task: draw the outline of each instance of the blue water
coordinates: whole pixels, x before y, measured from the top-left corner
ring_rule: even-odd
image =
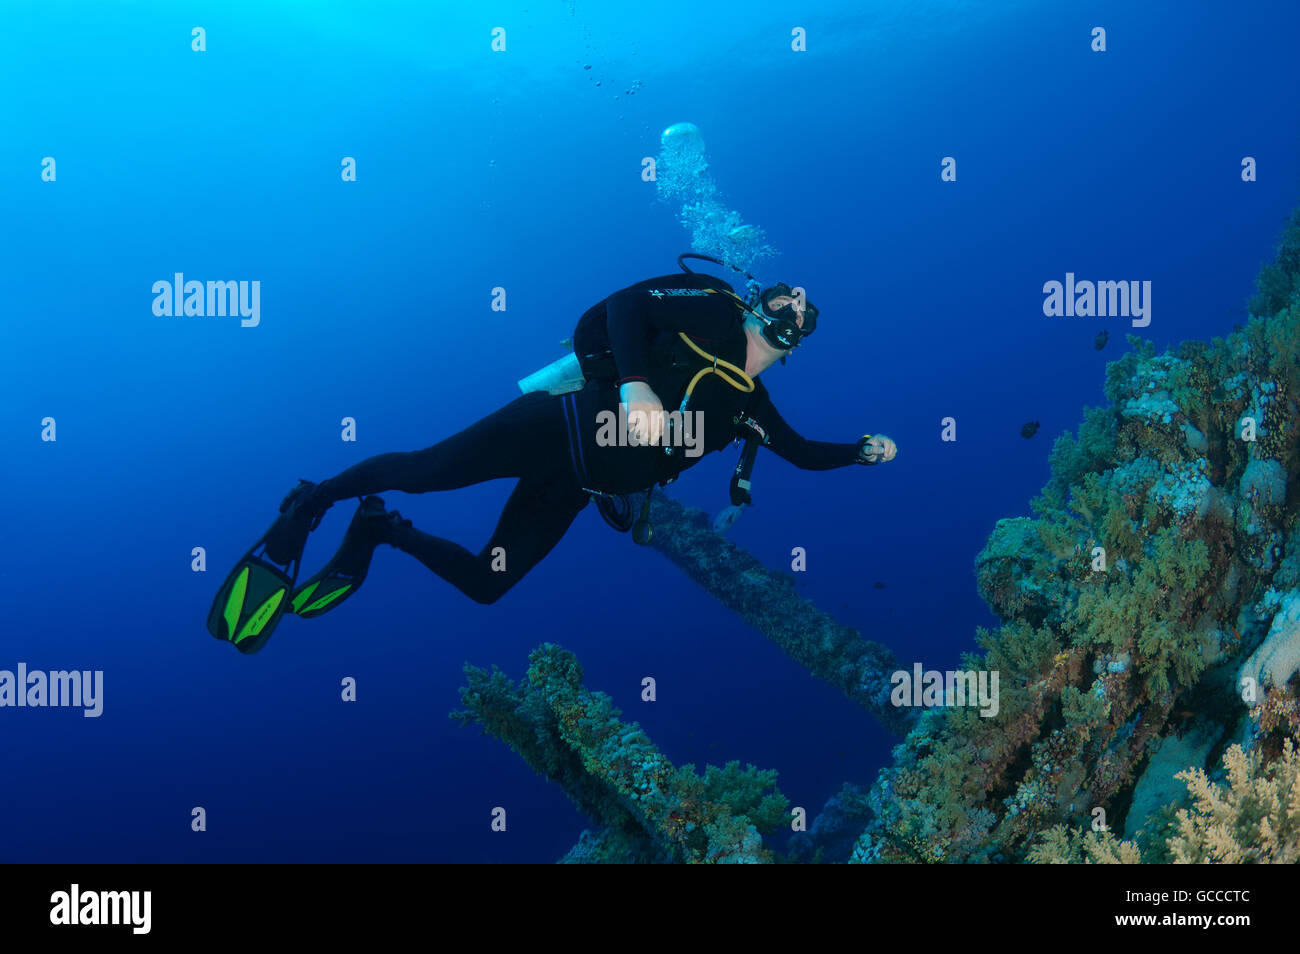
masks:
[[[1044,318],[1042,283],[1066,277],[1151,280],[1153,322],[1139,333],[1161,345],[1230,332],[1300,190],[1300,131],[1293,49],[1300,13],[1294,2],[1074,4],[927,2],[597,4],[593,2],[411,3],[43,3],[9,0],[0,11],[0,292],[4,532],[0,668],[104,670],[103,716],[67,709],[0,708],[0,858],[7,861],[554,861],[576,841],[586,819],[499,742],[449,722],[465,662],[522,675],[530,648],[551,639],[578,653],[588,687],[608,693],[677,764],[740,760],[780,770],[782,791],[814,814],[845,779],[867,784],[889,756],[890,736],[652,552],[609,530],[589,507],[553,554],[497,605],[476,606],[403,553],[381,547],[363,592],[321,620],[286,619],[261,654],[245,658],[204,630],[213,592],[298,477],[320,480],[374,453],[427,447],[513,398],[516,379],[555,358],[583,309],[627,283],[672,270],[689,237],[640,171],[669,123],[696,122],[724,197],[781,250],[761,272],[805,286],[822,313],[818,335],[765,380],[785,418],[810,438],[850,441],[865,431],[889,433],[901,450],[888,466],[812,474],[763,454],[752,509],[730,535],[771,567],[788,567],[792,546],[809,552],[802,591],[905,661],[950,668],[992,618],[976,594],[971,562],[997,518],[1024,513],[1046,478],[1050,442],[1102,399],[1103,365],[1125,349],[1126,319]],[[419,527],[479,549],[510,489],[500,481],[447,495],[384,495]],[[152,285],[179,272],[198,280],[260,280],[262,320],[154,316]],[[725,505],[732,453],[701,462],[671,492],[713,514]],[[352,507],[333,508],[307,550],[307,573],[335,549]],[[1257,157],[1259,181],[1240,181],[1242,156]],[[958,181],[940,182],[941,157],[957,158]],[[657,678],[658,702],[639,701],[643,676]],[[940,419],[957,418],[957,442],[940,442]],[[1108,29],[1107,53],[1088,49],[1096,25]],[[807,29],[807,52],[789,51],[793,26]],[[357,182],[340,181],[343,156],[357,159]],[[339,440],[342,418],[356,418],[358,441]],[[508,809],[508,831],[489,829],[495,806]],[[494,26],[506,28],[507,52],[490,51]],[[207,52],[190,50],[193,27],[206,28]],[[357,702],[340,701],[343,678],[357,680]],[[190,831],[193,807],[207,810],[207,831]],[[489,309],[495,286],[508,291],[506,312]],[[57,181],[41,181],[43,157],[56,159]],[[57,441],[41,441],[43,418],[56,419]],[[192,570],[193,548],[206,549],[206,573]]]

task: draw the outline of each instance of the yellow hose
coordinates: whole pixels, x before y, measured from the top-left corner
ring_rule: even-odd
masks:
[[[703,350],[684,333],[679,332],[679,337],[696,353],[711,363],[711,366],[700,370],[691,380],[686,389],[680,408],[684,411],[697,384],[706,374],[716,374],[733,387],[745,393],[749,393],[755,390],[754,381],[742,369]],[[734,372],[741,380],[737,380],[726,373],[726,371]]]

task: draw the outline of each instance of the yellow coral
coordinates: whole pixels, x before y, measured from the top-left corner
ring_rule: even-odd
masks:
[[[1101,864],[1136,864],[1141,863],[1140,851],[1134,842],[1118,840],[1113,834],[1108,833],[1085,838],[1084,847],[1088,863]]]
[[[1257,750],[1246,754],[1239,745],[1230,746],[1224,756],[1229,784],[1227,788],[1211,783],[1203,770],[1197,768],[1178,773],[1177,777],[1187,782],[1194,806],[1178,812],[1179,831],[1169,842],[1175,863],[1300,863],[1300,757],[1288,737],[1279,758],[1266,764]]]
[[[1036,844],[1029,849],[1025,858],[1032,864],[1141,864],[1140,852],[1135,842],[1121,841],[1111,832],[1075,831],[1064,825],[1058,825],[1044,832]]]

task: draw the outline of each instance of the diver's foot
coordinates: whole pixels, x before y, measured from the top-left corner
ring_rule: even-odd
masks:
[[[267,533],[265,545],[268,558],[277,564],[286,565],[301,557],[309,533],[318,526],[328,505],[323,507],[313,497],[317,485],[310,481],[300,480],[297,486],[288,493],[280,505],[280,515]]]
[[[367,570],[375,547],[384,540],[387,534],[388,516],[381,498],[371,495],[361,500],[351,520],[338,550],[325,570],[341,575],[362,577]]]
[[[337,551],[321,569],[295,590],[290,600],[291,610],[302,618],[314,618],[336,608],[357,591],[366,578],[375,548],[383,541],[388,523],[388,517],[381,499],[376,496],[366,496],[358,505]]]
[[[396,546],[395,538],[402,528],[411,528],[413,522],[402,517],[399,511],[386,511],[381,497],[371,496],[364,499],[354,519],[354,523],[361,521],[356,531],[375,543],[385,543]],[[349,533],[355,532],[350,526]]]
[[[398,544],[399,535],[406,530],[412,529],[413,525],[411,520],[405,518],[397,511],[391,511],[387,513],[388,520],[385,530],[385,537],[383,541],[396,548]]]

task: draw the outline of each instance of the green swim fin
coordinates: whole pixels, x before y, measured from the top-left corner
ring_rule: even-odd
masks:
[[[270,637],[288,607],[289,594],[293,591],[308,533],[318,524],[321,516],[299,511],[296,505],[314,485],[302,480],[281,505],[281,514],[266,532],[240,560],[221,586],[209,612],[207,628],[216,639],[232,643],[242,654],[257,653]]]
[[[386,538],[385,529],[393,518],[401,515],[386,513],[382,499],[376,496],[368,496],[361,501],[337,551],[321,570],[294,591],[290,604],[290,611],[304,618],[314,618],[334,609],[356,592],[366,577],[375,547]]]

